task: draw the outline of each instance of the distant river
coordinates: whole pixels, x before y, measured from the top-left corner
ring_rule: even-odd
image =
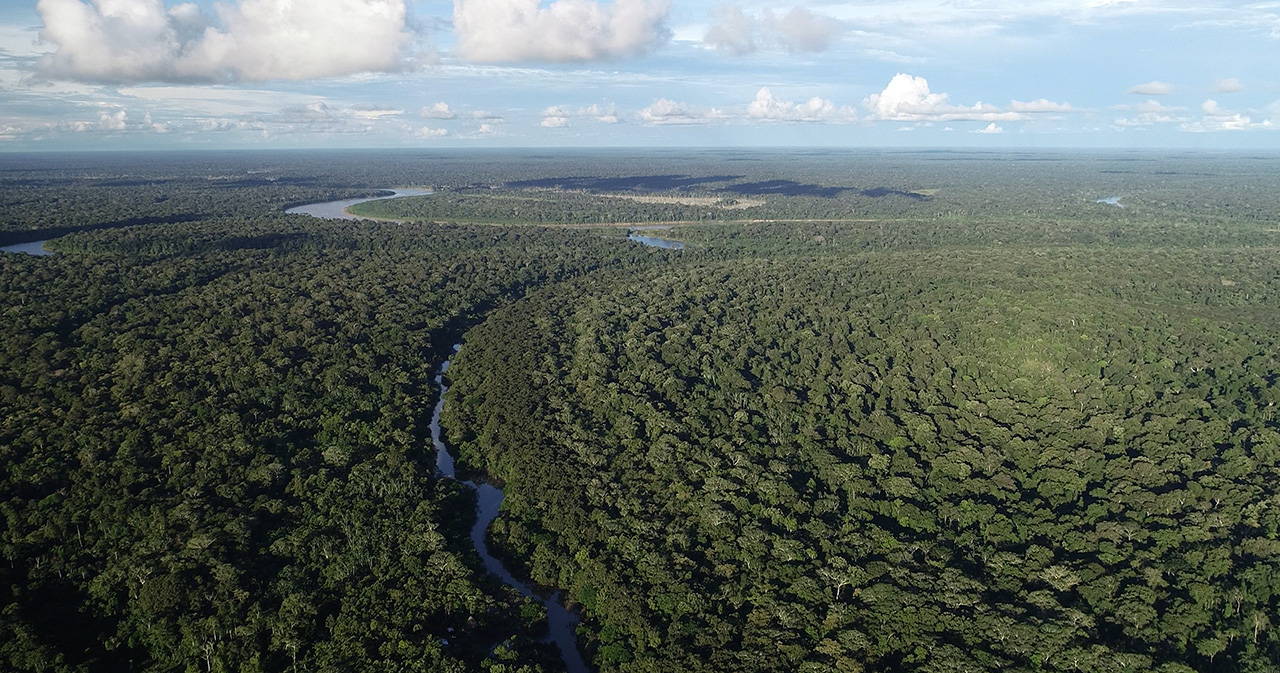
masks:
[[[434,193],[432,190],[418,189],[388,190],[393,193],[388,196],[341,200],[301,205],[286,209],[286,214],[304,214],[323,219],[346,220],[364,219],[346,212],[349,207],[360,203],[402,197],[428,195]],[[670,226],[659,225],[655,226],[635,226],[629,231],[628,240],[647,246],[660,248],[677,250],[685,247],[684,243],[653,236],[644,235],[638,232],[647,231],[668,230]]]
[[[303,214],[324,219],[349,220],[358,220],[363,218],[346,213],[347,208],[362,203],[393,198],[413,196],[419,196],[432,194],[434,190],[424,189],[407,189],[384,190],[393,192],[388,196],[372,197],[323,202],[303,205],[286,209],[286,214]]]
[[[628,240],[644,245],[657,248],[677,250],[685,248],[685,244],[681,242],[658,237],[645,235],[638,232],[647,232],[666,231],[671,228],[666,225],[651,225],[647,226],[637,226],[630,229],[628,236]]]
[[[54,251],[46,249],[44,246],[50,239],[42,240],[4,246],[0,246],[0,252],[11,253],[25,254],[37,256],[46,256],[55,254]]]

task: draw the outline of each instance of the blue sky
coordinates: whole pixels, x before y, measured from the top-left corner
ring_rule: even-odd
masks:
[[[0,150],[356,147],[631,146],[876,146],[1280,148],[1280,2],[1148,0],[906,0],[895,2],[720,3],[685,0],[308,0],[233,0],[178,3],[159,0],[11,0],[0,6]]]

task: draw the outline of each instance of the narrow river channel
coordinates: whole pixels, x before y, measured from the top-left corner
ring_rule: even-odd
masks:
[[[577,646],[575,628],[579,621],[579,617],[564,606],[559,591],[547,596],[538,595],[529,584],[513,576],[499,559],[490,553],[487,543],[487,534],[490,525],[499,514],[504,495],[502,490],[491,484],[461,481],[463,485],[473,490],[476,495],[476,518],[470,532],[471,543],[487,571],[524,596],[538,601],[546,608],[549,631],[545,641],[554,643],[558,648],[568,673],[589,673],[590,671]],[[440,419],[448,387],[444,377],[452,360],[445,360],[435,378],[439,395],[430,420],[430,432],[436,455],[437,470],[442,477],[457,480],[454,458],[442,438]],[[347,208],[358,203],[383,199],[430,194],[429,190],[403,190],[392,190],[392,196],[336,201],[303,205],[288,209],[286,213],[303,214],[326,219],[361,219],[346,212]],[[637,243],[654,247],[678,249],[684,247],[681,243],[637,234],[633,229],[627,238]],[[454,351],[458,351],[461,345],[456,345]]]
[[[459,482],[476,492],[476,518],[470,532],[470,538],[487,571],[524,596],[539,601],[547,610],[549,631],[546,640],[555,644],[558,648],[568,673],[586,673],[590,670],[578,650],[575,634],[578,617],[564,606],[559,591],[545,597],[539,595],[526,583],[514,577],[505,567],[502,561],[489,552],[486,539],[489,526],[498,515],[504,495],[502,490],[490,484],[468,481]],[[445,381],[445,376],[451,361],[446,359],[435,378],[439,395],[430,420],[430,433],[436,453],[437,470],[441,476],[457,480],[454,459],[443,440],[440,420],[448,387]],[[454,345],[455,354],[461,345]]]

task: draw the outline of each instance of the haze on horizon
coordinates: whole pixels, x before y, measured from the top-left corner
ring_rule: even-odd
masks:
[[[744,3],[650,0],[455,0],[452,4],[405,0],[241,0],[178,2],[155,0],[41,0],[0,8],[0,151],[122,149],[559,146],[911,146],[1280,149],[1280,87],[1271,58],[1280,46],[1280,7],[1272,3],[1166,0],[951,1]]]

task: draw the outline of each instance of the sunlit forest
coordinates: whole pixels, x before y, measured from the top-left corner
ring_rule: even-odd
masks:
[[[580,620],[571,632],[589,670],[603,673],[904,672],[1272,673],[1280,668],[1280,207],[1280,155],[1050,152],[678,151],[246,152],[0,155],[0,246],[41,241],[52,255],[0,254],[0,671],[77,672],[439,671],[453,673],[575,673],[549,637],[544,598],[555,594]],[[490,550],[537,594],[528,597],[488,570],[469,534],[476,517],[475,491],[439,474],[429,426],[446,358],[443,434],[465,479],[502,487],[501,515],[482,533]],[[302,204],[383,196],[407,186],[432,194],[357,203],[341,221],[284,212]],[[685,248],[664,250],[627,239],[636,226]]]

